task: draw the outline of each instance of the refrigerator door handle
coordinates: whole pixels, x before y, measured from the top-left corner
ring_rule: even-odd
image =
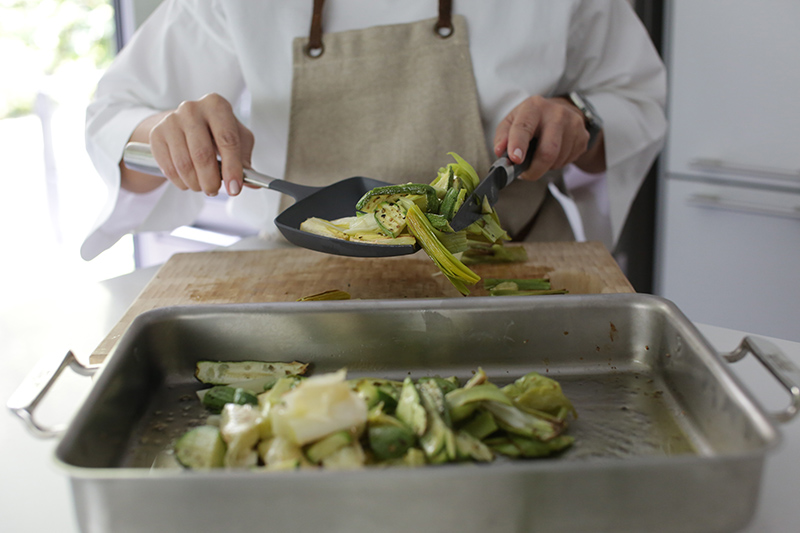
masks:
[[[724,198],[718,195],[696,193],[687,198],[686,203],[691,206],[703,208],[721,209],[763,215],[790,218],[800,220],[800,205],[792,207],[771,205],[767,204],[734,200]]]
[[[707,158],[697,158],[690,161],[689,165],[693,168],[703,171],[729,173],[753,177],[763,176],[786,180],[796,181],[800,180],[800,169],[792,169],[746,164],[737,162],[725,161],[721,159]]]

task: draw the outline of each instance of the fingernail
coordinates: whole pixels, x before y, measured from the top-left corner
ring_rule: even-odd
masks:
[[[228,182],[228,194],[231,196],[235,196],[239,194],[241,190],[240,183],[236,180],[232,180]]]
[[[519,148],[517,148],[513,153],[514,158],[521,161],[523,157],[523,154],[521,149]]]

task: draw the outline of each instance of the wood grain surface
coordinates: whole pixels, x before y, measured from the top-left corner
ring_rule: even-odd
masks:
[[[92,354],[90,362],[101,363],[137,315],[152,309],[178,305],[269,302],[293,302],[300,298],[333,289],[345,290],[354,299],[440,298],[461,296],[424,253],[392,258],[354,258],[329,255],[298,248],[272,250],[199,252],[174,254],[160,269],[131,305],[122,318]],[[573,294],[634,292],[633,288],[602,243],[553,242],[555,243],[525,243],[529,260],[523,263],[475,265],[471,267],[482,278],[549,278],[554,288],[564,288]],[[480,282],[471,289],[470,297],[488,295]]]

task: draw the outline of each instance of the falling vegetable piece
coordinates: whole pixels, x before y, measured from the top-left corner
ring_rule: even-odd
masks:
[[[412,206],[408,211],[406,219],[409,230],[415,237],[422,248],[453,285],[464,295],[469,295],[466,285],[474,285],[480,280],[479,276],[467,267],[447,249],[435,235],[434,230],[429,221],[417,206]]]

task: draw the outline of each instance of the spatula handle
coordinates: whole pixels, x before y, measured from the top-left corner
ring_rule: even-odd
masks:
[[[156,162],[151,150],[150,145],[144,143],[132,142],[126,145],[123,156],[124,165],[132,170],[156,176],[165,177],[162,171]],[[266,188],[275,188],[271,185],[276,181],[283,181],[255,171],[251,169],[244,169],[243,174],[243,179],[245,183]]]

